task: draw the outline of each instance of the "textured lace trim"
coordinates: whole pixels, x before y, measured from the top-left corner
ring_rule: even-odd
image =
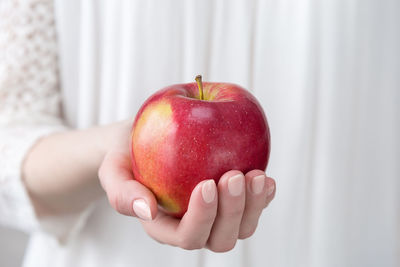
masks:
[[[60,115],[60,94],[58,88],[57,65],[57,49],[53,5],[52,1],[42,0],[1,0],[0,5],[0,109],[0,124],[39,123],[52,121]]]
[[[36,229],[39,225],[21,177],[21,165],[26,154],[38,138],[56,131],[64,129],[60,117],[60,93],[58,89],[57,60],[57,52],[54,19],[53,2],[45,0],[0,0],[0,7],[0,158],[0,223],[28,231]]]

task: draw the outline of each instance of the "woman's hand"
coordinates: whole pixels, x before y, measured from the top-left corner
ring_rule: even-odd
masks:
[[[27,155],[22,170],[26,187],[38,216],[56,216],[80,211],[104,194],[96,175],[99,174],[101,185],[106,192],[111,205],[121,214],[139,217],[147,233],[159,242],[190,249],[206,247],[213,251],[227,251],[233,248],[237,240],[249,237],[255,231],[260,214],[273,198],[275,190],[275,182],[270,178],[266,178],[264,172],[256,169],[244,175],[238,171],[230,171],[222,176],[217,187],[213,180],[203,181],[196,186],[192,193],[188,210],[181,220],[169,216],[158,209],[156,200],[151,191],[134,179],[131,169],[129,150],[129,138],[132,121],[123,121],[118,123],[81,130],[73,130],[50,135],[40,140]]]
[[[127,138],[107,153],[99,170],[100,181],[107,194],[110,203],[115,210],[124,215],[139,217],[144,228],[149,235],[159,242],[187,249],[199,249],[204,247],[216,252],[223,252],[231,250],[236,244],[237,239],[244,239],[249,237],[255,232],[261,212],[271,202],[275,194],[275,183],[273,179],[266,176],[262,170],[253,170],[244,175],[239,171],[233,170],[223,174],[217,186],[213,180],[201,181],[194,189],[191,196],[188,209],[182,219],[177,219],[166,214],[157,208],[157,202],[151,191],[134,179],[131,168]]]

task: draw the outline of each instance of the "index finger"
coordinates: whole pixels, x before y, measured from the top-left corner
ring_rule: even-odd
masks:
[[[196,249],[203,248],[208,240],[217,211],[218,200],[216,186],[214,180],[207,180],[199,183],[192,192],[187,212],[184,215],[181,220],[165,215],[160,215],[150,222],[142,222],[148,234],[161,243],[165,243],[187,249]]]
[[[121,152],[110,152],[104,159],[99,172],[99,176],[101,184],[107,194],[110,203],[115,210],[122,214],[130,216],[137,216],[143,219],[149,219],[154,218],[157,212],[157,202],[152,192],[142,184],[135,180],[131,171],[130,170],[129,156]]]

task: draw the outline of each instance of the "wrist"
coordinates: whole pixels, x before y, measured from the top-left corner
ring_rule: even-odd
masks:
[[[103,158],[110,151],[120,150],[125,151],[129,145],[131,130],[132,126],[132,122],[131,118],[126,120],[121,121],[100,127],[100,134],[97,139],[97,147],[99,148],[99,152]]]

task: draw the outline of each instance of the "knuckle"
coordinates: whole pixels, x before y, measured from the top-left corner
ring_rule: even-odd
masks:
[[[237,206],[233,207],[225,212],[225,215],[228,217],[237,217],[242,216],[243,212],[243,208],[240,206]]]
[[[236,243],[236,240],[233,240],[235,241],[221,243],[219,244],[215,244],[211,246],[210,245],[210,250],[214,252],[220,253],[227,252],[231,250],[235,247]]]
[[[245,239],[250,237],[255,233],[256,229],[256,227],[251,227],[253,228],[249,228],[242,231],[240,231],[239,235],[239,239]]]
[[[181,248],[187,250],[192,250],[199,249],[203,248],[205,244],[200,240],[193,240],[189,238],[184,238],[186,237],[179,239],[178,246]]]
[[[217,212],[211,213],[205,212],[201,217],[197,218],[196,223],[198,225],[209,225],[213,223],[215,219],[216,213]]]

